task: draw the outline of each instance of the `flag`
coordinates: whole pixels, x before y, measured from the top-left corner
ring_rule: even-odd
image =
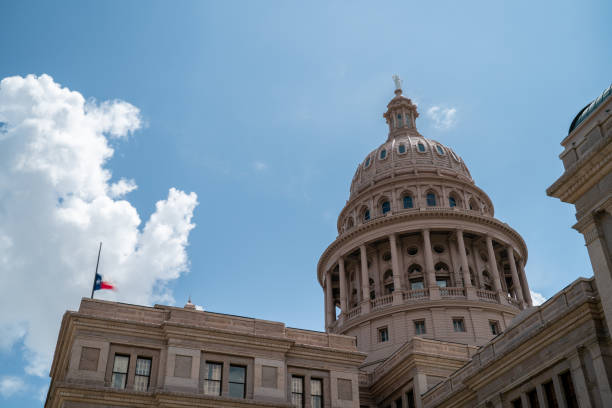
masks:
[[[93,290],[109,289],[114,290],[116,289],[115,286],[108,282],[103,280],[101,275],[97,273],[96,274],[95,279],[94,286]]]

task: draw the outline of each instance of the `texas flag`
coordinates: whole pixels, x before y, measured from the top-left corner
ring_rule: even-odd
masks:
[[[94,286],[93,290],[96,291],[96,290],[107,289],[116,290],[115,286],[108,282],[103,280],[101,275],[97,273],[96,274],[95,279]]]

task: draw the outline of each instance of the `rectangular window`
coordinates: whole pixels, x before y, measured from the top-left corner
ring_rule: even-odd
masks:
[[[436,283],[438,287],[442,287],[444,288],[449,286],[448,284],[448,280],[443,278],[437,278]]]
[[[570,372],[567,371],[559,375],[567,408],[578,408],[578,404]]]
[[[425,320],[417,320],[415,321],[414,322],[415,330],[415,334],[419,335],[426,334]]]
[[[401,396],[400,397],[396,399],[394,405],[395,403],[395,408],[403,408],[403,404]]]
[[[548,382],[542,385],[547,403],[547,408],[558,408],[558,405],[555,392],[554,390],[554,386],[552,381],[548,381]]]
[[[522,408],[522,402],[520,398],[516,399],[511,402],[512,406],[512,408]]]
[[[414,391],[411,389],[406,393],[407,407],[408,408],[415,408]]]
[[[237,398],[245,398],[246,372],[246,367],[234,365],[230,365],[229,380],[229,396]]]
[[[489,321],[490,328],[493,335],[498,335],[500,332],[499,326],[499,322],[495,321]]]
[[[112,375],[112,387],[116,389],[124,389],[126,388],[128,368],[129,366],[129,356],[121,355],[115,355],[114,360]]]
[[[540,408],[539,402],[536,389],[533,389],[527,392],[527,398],[529,402],[529,407],[532,408]]]
[[[134,382],[134,389],[137,391],[147,391],[149,387],[150,381],[151,365],[152,361],[150,358],[146,358],[138,357],[136,361],[135,375]]]
[[[291,381],[291,387],[292,405],[297,408],[301,408],[304,407],[304,377],[292,376]]]
[[[463,332],[467,331],[465,329],[464,319],[462,318],[453,318],[453,327],[455,332]]]
[[[323,394],[322,396],[323,381],[320,379],[311,379],[311,408],[323,408]]]
[[[221,391],[222,373],[223,365],[220,363],[207,362],[205,366],[204,390],[204,394],[209,395],[221,396]]]
[[[422,280],[411,280],[410,283],[411,290],[424,289],[424,284]]]
[[[378,329],[378,338],[379,342],[386,342],[389,340],[388,329],[387,327],[383,327]]]

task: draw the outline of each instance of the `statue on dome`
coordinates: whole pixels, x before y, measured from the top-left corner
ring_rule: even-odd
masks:
[[[398,75],[393,75],[392,78],[395,84],[396,90],[397,90],[401,89],[402,85],[402,81]]]

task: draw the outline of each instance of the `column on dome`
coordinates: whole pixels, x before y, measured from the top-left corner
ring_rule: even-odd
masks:
[[[429,289],[430,294],[430,298],[435,299],[439,298],[439,290],[437,286],[435,272],[433,262],[433,258],[430,235],[430,229],[423,229],[422,231],[424,247],[425,263],[425,270],[427,278],[427,286]]]
[[[512,246],[508,244],[507,251],[512,277],[514,289],[516,296],[518,301],[523,305],[524,299],[522,291],[522,285],[519,279],[515,260],[514,255],[514,250]]]
[[[389,237],[389,242],[391,250],[393,279],[394,286],[393,299],[393,304],[400,304],[402,301],[402,295],[401,278],[399,266],[399,257],[397,249],[397,239],[395,234],[391,234]]]
[[[460,257],[464,287],[469,288],[467,287],[472,287],[470,274],[469,272],[469,268],[465,245],[464,240],[463,229],[457,229],[456,231]]]
[[[367,251],[365,245],[361,245],[360,248],[361,268],[362,292],[362,304],[361,302],[362,310],[361,308],[362,314],[369,312],[370,300],[370,294],[369,275],[367,259]]]
[[[348,313],[347,302],[347,286],[345,270],[344,259],[341,255],[338,260],[339,271],[340,291],[340,303],[341,315]]]
[[[474,264],[476,268],[476,273],[478,277],[479,285],[480,289],[485,289],[484,277],[483,274],[482,261],[480,256],[480,252],[478,246],[475,242],[472,242],[472,253],[474,261]]]
[[[529,306],[533,306],[533,303],[526,276],[526,274],[524,268],[524,260],[520,259],[518,263],[520,276],[521,277],[523,282],[522,286],[523,294],[524,298],[528,305]]]
[[[499,272],[497,266],[495,254],[493,247],[492,239],[488,234],[486,237],[486,243],[488,254],[488,259],[490,272],[492,276],[494,287],[494,291],[500,293],[502,292],[502,289]]]
[[[332,275],[331,270],[326,273],[325,278],[325,295],[326,317],[326,327],[329,327],[335,320],[335,315],[334,310],[335,308],[333,300]]]

